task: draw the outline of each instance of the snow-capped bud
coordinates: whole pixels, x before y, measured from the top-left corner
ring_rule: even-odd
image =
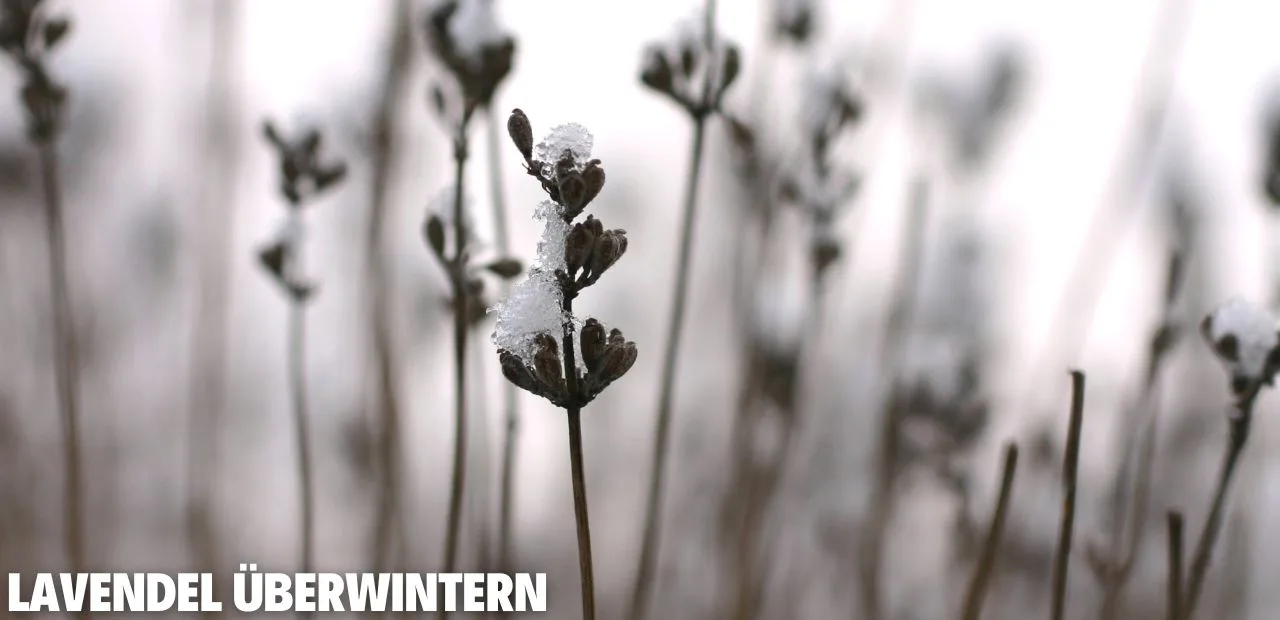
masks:
[[[535,338],[534,373],[544,386],[553,394],[563,393],[565,389],[562,364],[557,343],[554,337],[546,333],[542,333]]]
[[[641,81],[650,88],[661,93],[671,93],[673,84],[673,75],[671,67],[666,56],[660,48],[651,47],[646,50],[641,73]]]
[[[1280,353],[1276,350],[1280,343],[1275,320],[1264,311],[1240,299],[1233,299],[1220,306],[1202,320],[1200,328],[1203,336],[1226,368],[1230,377],[1232,391],[1238,397],[1246,397],[1260,385],[1270,385],[1280,365]]]
[[[589,373],[593,373],[598,370],[603,360],[607,345],[607,339],[604,326],[597,320],[589,317],[580,332],[581,349],[584,363]]]
[[[533,138],[531,124],[528,118],[521,109],[515,108],[508,119],[507,126],[509,135],[518,150],[526,161],[531,160],[533,153]]]

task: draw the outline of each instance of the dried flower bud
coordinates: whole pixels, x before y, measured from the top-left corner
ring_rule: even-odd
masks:
[[[424,223],[423,232],[429,246],[436,255],[443,260],[445,257],[445,231],[443,221],[439,215],[435,213],[430,213]]]
[[[593,318],[589,318],[580,331],[581,349],[584,363],[589,373],[595,373],[600,366],[608,343],[604,327],[599,321]]]
[[[595,383],[600,390],[625,375],[634,364],[638,356],[638,351],[634,342],[626,341],[621,331],[616,328],[610,331],[609,342],[605,349],[598,370],[595,374]]]
[[[521,109],[515,108],[508,119],[507,127],[509,135],[524,159],[528,161],[532,159],[533,149],[533,135],[530,121]]]
[[[545,395],[545,389],[523,361],[516,355],[504,349],[498,349],[498,355],[503,375],[512,383],[522,389],[536,395]]]
[[[625,253],[627,246],[627,240],[625,230],[618,229],[606,231],[599,238],[592,253],[590,267],[592,278],[597,278],[616,262]]]
[[[345,163],[339,162],[328,167],[316,170],[314,176],[317,191],[322,191],[340,182],[345,178],[347,171]]]
[[[673,73],[665,54],[658,48],[652,47],[645,51],[645,58],[641,74],[641,81],[650,88],[661,93],[671,93],[673,85]]]
[[[523,270],[522,264],[518,259],[510,258],[502,258],[489,263],[485,268],[492,273],[504,279],[510,279],[519,275]]]
[[[262,249],[259,253],[259,260],[263,267],[278,280],[283,281],[285,277],[284,263],[285,264],[287,248],[283,241],[278,241]]]
[[[589,161],[581,175],[586,184],[586,192],[582,207],[589,205],[599,194],[602,189],[606,179],[606,176],[599,159]]]
[[[544,386],[553,393],[563,393],[565,389],[562,364],[557,343],[554,337],[546,333],[541,333],[535,339],[536,350],[534,356],[534,373]]]
[[[722,94],[731,86],[739,75],[741,68],[741,60],[740,53],[737,46],[733,44],[728,44],[722,58],[722,62],[718,92]]]
[[[560,203],[565,209],[565,213],[571,216],[578,214],[585,205],[587,190],[587,184],[580,173],[570,171],[559,178],[558,186]]]
[[[595,244],[596,236],[592,222],[597,222],[590,214],[586,221],[575,224],[566,239],[565,246],[566,269],[569,276],[576,274],[586,263],[590,256]]]
[[[679,51],[680,67],[682,74],[685,79],[691,78],[697,66],[697,58],[698,52],[695,50],[690,41],[685,40],[681,42]]]
[[[817,274],[822,274],[835,261],[838,259],[841,253],[841,248],[838,240],[824,236],[814,241],[812,248],[812,257],[814,268]]]

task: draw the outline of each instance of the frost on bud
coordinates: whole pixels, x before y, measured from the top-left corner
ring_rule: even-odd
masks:
[[[531,160],[533,155],[533,138],[531,124],[525,113],[517,107],[512,112],[508,120],[507,127],[509,135],[523,158],[527,161]]]
[[[544,386],[554,394],[562,394],[565,390],[565,385],[561,360],[558,346],[554,337],[549,334],[543,333],[535,337],[534,373]]]
[[[589,373],[597,372],[603,360],[607,344],[606,332],[603,325],[597,320],[589,317],[580,331],[580,340],[583,359]]]
[[[1272,384],[1275,375],[1280,368],[1280,337],[1277,333],[1274,319],[1265,312],[1239,299],[1233,299],[1220,306],[1202,320],[1200,327],[1202,335],[1227,370],[1233,394],[1240,399],[1250,398],[1259,386]]]

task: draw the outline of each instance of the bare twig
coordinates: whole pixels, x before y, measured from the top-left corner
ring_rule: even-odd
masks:
[[[628,617],[632,620],[643,620],[646,616],[659,548],[662,506],[679,348],[687,305],[698,191],[700,186],[706,122],[712,110],[704,106],[690,111],[694,126],[681,229],[681,235],[667,337],[665,341],[658,400],[657,419],[652,456],[652,468],[648,486],[640,557]],[[714,44],[716,0],[708,0],[706,4],[706,48],[710,54]],[[710,100],[712,70],[707,72],[703,100],[704,104]]]
[[[500,477],[500,486],[497,565],[500,570],[511,570],[514,560],[512,544],[512,516],[514,504],[515,457],[519,426],[519,414],[517,388],[507,381],[504,385],[503,400],[505,426]],[[491,104],[484,111],[489,142],[488,146],[491,195],[493,210],[495,239],[499,256],[506,257],[510,255],[510,244],[501,170],[500,141],[501,132],[499,119]],[[501,295],[505,299],[510,289],[509,282],[503,279]]]
[[[305,361],[306,357],[305,300],[295,298],[290,305],[289,378],[292,392],[293,412],[300,494],[301,536],[301,557],[300,572],[310,573],[314,571],[315,515],[313,464],[311,453],[310,425],[306,383]],[[310,617],[304,611],[300,617]]]
[[[198,301],[192,323],[188,413],[186,527],[190,551],[197,565],[207,571],[219,568],[218,547],[211,516],[212,490],[218,463],[217,429],[225,406],[226,374],[226,357],[232,240],[236,210],[233,202],[226,199],[230,188],[236,185],[236,132],[229,129],[235,124],[235,91],[231,74],[237,41],[236,29],[240,6],[238,0],[212,3],[209,80],[207,94],[205,152],[209,158],[201,175],[205,206],[200,212],[204,242],[201,247],[198,286]]]
[[[467,131],[474,108],[468,106],[457,126],[457,132],[454,138],[455,192],[452,217],[455,252],[449,267],[454,299],[453,360],[455,367],[455,432],[454,453],[445,545],[445,572],[455,572],[457,565],[457,551],[460,535],[462,510],[466,476],[467,436],[466,350],[470,295],[467,290],[467,234],[464,204],[465,169],[468,157]],[[448,618],[448,612],[441,610],[440,618]]]
[[[1063,482],[1064,492],[1061,524],[1054,568],[1053,591],[1051,619],[1062,620],[1064,615],[1068,574],[1075,514],[1080,442],[1084,403],[1085,375],[1080,371],[1071,371],[1072,391],[1069,427],[1063,469]]]
[[[80,428],[78,343],[71,306],[64,219],[56,150],[51,139],[39,145],[40,168],[46,208],[46,230],[57,353],[55,357],[57,368],[55,375],[59,399],[64,447],[64,523],[67,551],[71,572],[83,572],[86,568],[83,509],[82,460]],[[81,612],[78,617],[92,617],[86,612]]]
[[[1241,400],[1232,420],[1227,449],[1208,517],[1201,531],[1189,571],[1182,608],[1179,620],[1192,620],[1210,565],[1213,549],[1221,530],[1226,504],[1226,496],[1248,437],[1251,423],[1252,411],[1259,386],[1255,386],[1252,391]]]
[[[412,53],[411,3],[407,0],[397,0],[394,10],[387,71],[374,120],[372,166],[374,176],[366,234],[366,265],[370,300],[369,328],[372,336],[377,388],[376,409],[379,420],[380,472],[375,517],[372,554],[374,570],[382,572],[390,569],[391,539],[396,528],[401,479],[399,378],[392,329],[391,295],[386,250],[385,225],[389,217],[388,193],[390,188],[394,155],[393,139],[399,107],[409,77]]]
[[[984,600],[995,565],[1015,476],[1018,458],[1018,448],[1016,444],[1006,444],[1000,491],[980,558],[974,571],[966,594],[962,620],[979,620]]]
[[[1169,564],[1168,587],[1167,620],[1178,620],[1182,597],[1181,593],[1183,580],[1183,534],[1184,522],[1182,513],[1170,510],[1167,514],[1168,544],[1168,560]]]

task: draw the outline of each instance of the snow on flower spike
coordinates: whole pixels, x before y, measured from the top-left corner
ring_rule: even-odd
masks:
[[[1275,320],[1267,312],[1240,299],[1232,299],[1218,307],[1203,320],[1200,327],[1202,334],[1230,375],[1231,389],[1238,396],[1243,396],[1260,385],[1270,385],[1280,365],[1280,337]]]

